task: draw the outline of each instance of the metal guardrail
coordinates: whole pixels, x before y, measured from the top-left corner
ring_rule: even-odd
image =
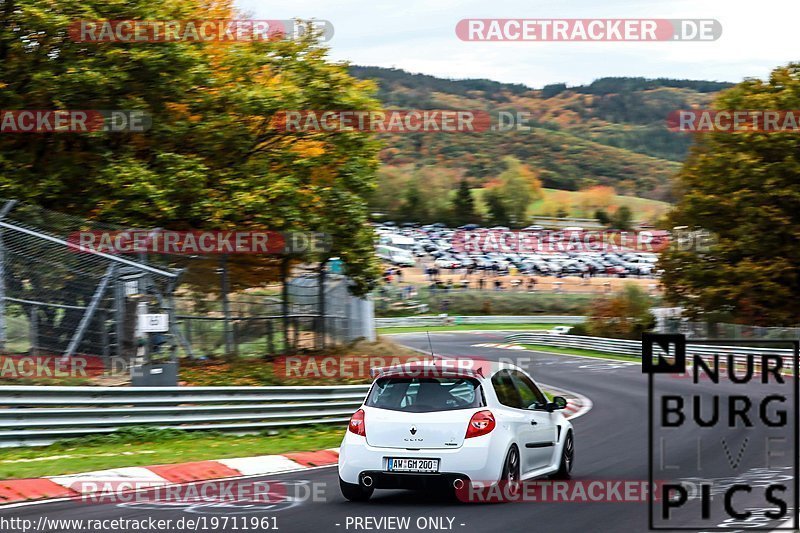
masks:
[[[586,316],[547,316],[543,315],[517,316],[492,315],[486,316],[460,316],[434,315],[432,316],[394,317],[386,318],[375,318],[376,327],[403,327],[470,324],[529,324],[533,323],[554,324],[576,324],[585,322]]]
[[[47,444],[62,438],[111,433],[127,426],[146,426],[187,430],[204,430],[252,432],[274,427],[346,422],[361,403],[369,389],[369,385],[330,386],[221,387],[88,387],[8,386],[0,387],[0,425],[0,447]]]
[[[584,349],[614,354],[637,356],[641,356],[641,341],[631,340],[569,335],[552,335],[545,333],[520,333],[506,336],[505,339],[509,342],[521,344],[534,344],[570,348]],[[692,340],[687,338],[686,355],[710,356],[716,354],[732,354],[741,358],[748,354],[761,355],[778,355],[783,358],[785,367],[791,368],[793,363],[793,349],[787,349],[733,346],[692,345]]]

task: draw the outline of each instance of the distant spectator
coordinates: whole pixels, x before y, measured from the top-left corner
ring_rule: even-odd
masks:
[[[531,276],[528,280],[528,291],[531,292],[535,291],[536,281],[535,277]]]
[[[496,291],[501,291],[503,287],[502,281],[498,279],[497,278],[494,282],[494,286]]]
[[[403,279],[403,273],[402,269],[398,267],[395,271],[398,283],[402,283]]]
[[[478,289],[480,290],[484,290],[485,288],[485,279],[484,277],[480,277],[478,281]]]

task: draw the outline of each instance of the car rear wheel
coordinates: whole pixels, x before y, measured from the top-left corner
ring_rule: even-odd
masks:
[[[341,493],[347,500],[357,502],[363,502],[369,500],[375,489],[363,487],[361,485],[348,483],[339,478]]]
[[[503,489],[507,495],[515,495],[519,489],[520,477],[520,458],[519,451],[516,445],[512,445],[507,455],[502,475],[501,483],[506,485]]]
[[[574,440],[572,432],[570,431],[566,434],[566,439],[563,447],[561,461],[560,460],[559,470],[551,477],[558,479],[569,479],[574,461]]]

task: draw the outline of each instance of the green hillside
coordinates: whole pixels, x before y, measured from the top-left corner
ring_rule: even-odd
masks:
[[[583,192],[543,188],[543,198],[532,202],[530,210],[531,216],[541,216],[548,217],[557,216],[557,210],[562,209],[569,217],[584,218],[594,218],[595,207],[587,205]],[[607,208],[611,211],[623,206],[630,208],[633,214],[633,219],[641,221],[653,221],[666,212],[670,204],[656,200],[620,195],[612,195],[609,199]],[[477,205],[479,210],[482,214],[486,212],[485,206],[481,200],[483,189],[473,189],[473,194],[479,201]]]
[[[385,147],[380,155],[385,165],[396,167],[408,165],[434,167],[458,171],[479,186],[498,175],[503,155],[513,155],[535,171],[545,187],[574,191],[595,185],[611,185],[621,194],[660,200],[671,200],[669,181],[688,152],[691,136],[668,131],[665,126],[667,113],[676,109],[708,105],[717,92],[732,84],[711,81],[631,78],[602,78],[586,86],[568,87],[563,84],[548,85],[539,90],[522,85],[501,83],[488,80],[449,80],[392,69],[352,66],[349,71],[357,77],[375,80],[379,87],[378,96],[386,107],[429,109],[467,109],[471,110],[529,112],[533,115],[530,132],[492,132],[465,134],[406,134],[384,135]]]

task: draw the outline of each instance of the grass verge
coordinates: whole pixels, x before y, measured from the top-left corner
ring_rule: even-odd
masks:
[[[592,350],[558,347],[534,344],[522,344],[526,349],[545,352],[559,353],[563,354],[610,359],[625,361],[636,361],[640,359],[636,357],[614,354]]]
[[[376,330],[379,335],[383,334],[400,333],[410,333],[432,331],[458,331],[481,330],[548,330],[562,324],[540,324],[466,324],[446,326],[424,326],[402,327],[383,327]]]
[[[388,339],[379,339],[375,342],[360,341],[346,345],[334,347],[324,351],[307,352],[299,356],[304,362],[301,369],[297,371],[287,372],[287,361],[283,357],[257,358],[242,358],[227,360],[183,361],[180,370],[180,379],[183,384],[191,386],[263,386],[286,385],[341,385],[371,383],[372,379],[369,374],[351,373],[339,373],[337,365],[333,365],[329,368],[322,364],[334,360],[340,360],[356,368],[370,368],[376,360],[391,360],[392,358],[419,357],[419,353],[394,343]]]
[[[238,435],[213,432],[189,432],[171,429],[165,430],[155,430],[147,428],[129,428],[113,434],[63,440],[48,446],[40,447],[6,448],[0,457],[0,479],[29,478],[84,472],[113,468],[162,464],[286,453],[290,452],[319,450],[339,446],[345,430],[344,423],[318,426],[293,428],[251,435]]]

